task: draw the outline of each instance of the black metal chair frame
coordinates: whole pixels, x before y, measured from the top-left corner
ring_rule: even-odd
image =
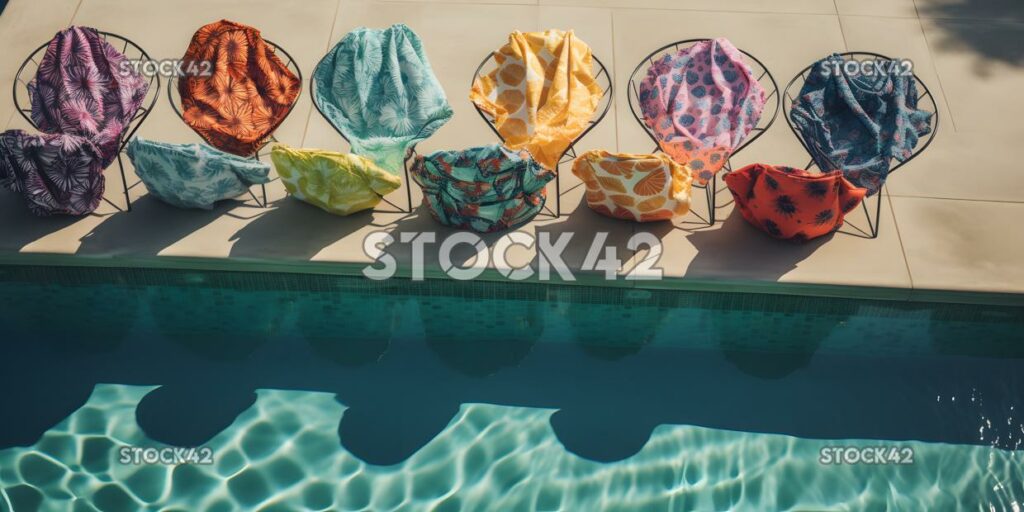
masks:
[[[124,212],[130,212],[132,207],[124,164],[122,156],[128,143],[152,111],[159,96],[160,80],[158,74],[154,74],[149,77],[149,89],[146,96],[152,98],[140,107],[132,118],[123,132],[119,141],[117,160],[121,178],[125,200],[124,209],[111,201],[104,195],[103,200],[117,210]],[[50,43],[49,41],[37,48],[19,67],[12,89],[13,99],[16,108],[23,118],[35,129],[40,129],[31,118],[31,108],[26,108],[20,100],[18,91],[23,89],[28,100],[28,82],[22,76],[30,62],[34,64],[37,71],[42,58],[37,60],[37,56],[45,52]],[[99,35],[115,46],[121,45],[120,51],[127,56],[128,48],[132,48],[132,53],[138,52],[139,58],[146,61],[153,61],[148,53],[132,40],[110,32],[96,31]]]
[[[409,165],[416,153],[415,146],[409,148],[408,152],[404,157],[403,165],[404,169],[404,185],[406,189],[406,193],[407,205],[404,209],[382,197],[382,200],[397,210],[380,210],[375,208],[371,211],[379,213],[411,213],[413,208],[412,201],[410,173]],[[313,104],[317,111],[345,142],[351,145],[351,141],[332,123],[317,100],[315,78],[315,70],[314,75],[310,77],[310,92]],[[313,70],[318,68],[323,61],[329,55],[325,55]]]
[[[938,130],[939,120],[939,113],[937,104],[931,91],[915,73],[913,77],[918,89],[918,107],[921,100],[927,97],[933,114],[931,130],[923,144],[919,144],[908,158],[889,169],[886,179],[894,172],[915,158],[931,144]],[[793,104],[796,100],[792,90],[798,83],[802,86],[815,64],[811,64],[799,72],[786,86],[784,95],[786,100],[783,107],[787,124],[808,154],[812,154],[807,144],[793,123],[790,114]],[[867,202],[867,198],[861,203],[868,225],[869,233],[863,233],[873,239],[878,237],[883,192],[885,188],[884,182],[882,186],[874,196],[875,207],[873,220]],[[871,59],[891,61],[895,59],[878,53],[862,51],[839,53],[846,60]],[[809,169],[816,165],[812,157],[805,168]],[[798,88],[795,94],[800,94]]]
[[[272,49],[275,54],[281,53],[286,57],[285,66],[293,71],[297,76],[300,89],[295,101],[290,106],[283,119],[287,119],[294,109],[301,95],[301,90],[304,80],[302,72],[294,58],[283,48],[269,40],[264,39],[265,43]],[[184,122],[183,113],[179,107],[180,97],[177,85],[179,77],[172,77],[169,81],[167,95],[172,108],[179,118]],[[263,142],[251,158],[259,161],[269,153],[262,151],[272,142],[278,141],[272,132],[269,137]],[[260,184],[262,201],[256,195],[250,187],[249,194],[259,207],[267,208],[268,203],[266,189],[266,184]],[[178,101],[174,100],[177,93]]]
[[[596,55],[591,56],[598,69],[594,76],[596,82],[603,76],[607,82],[599,101],[605,103],[602,109],[599,102],[597,111],[599,115],[588,122],[588,127],[572,141],[560,157],[555,170],[556,202],[556,210],[552,212],[545,206],[549,216],[556,218],[561,217],[561,197],[562,193],[559,167],[564,163],[569,162],[577,158],[575,147],[594,127],[604,119],[610,109],[613,96],[613,82],[610,74],[606,67]],[[474,103],[474,108],[503,144],[505,140],[496,127],[494,119]],[[493,60],[497,52],[491,52],[483,60],[474,73],[471,87],[480,76],[481,72],[489,61]]]
[[[684,47],[688,47],[700,42],[712,40],[708,38],[695,38],[670,43],[650,53],[634,68],[629,80],[628,103],[634,117],[655,144],[655,151],[660,151],[660,145],[654,133],[647,125],[639,111],[639,96],[637,80],[642,78],[641,69],[645,77],[648,68],[655,63],[655,56],[659,56],[670,50],[677,52]],[[762,72],[755,78],[759,82],[766,77],[771,82],[771,92],[766,97],[766,106],[773,105],[771,116],[765,116],[763,112],[757,125],[740,145],[731,152],[722,170],[726,173],[732,171],[731,159],[764,134],[774,123],[780,111],[780,101],[777,82],[766,66],[761,61],[751,54],[741,49],[741,53],[756,64]],[[714,225],[716,216],[718,185],[719,175],[724,172],[717,172],[707,185],[693,185],[694,188],[704,188],[708,211],[708,217],[706,221],[709,226]],[[775,102],[771,101],[774,96]]]

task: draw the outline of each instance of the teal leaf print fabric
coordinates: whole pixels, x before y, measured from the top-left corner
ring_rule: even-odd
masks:
[[[135,136],[128,145],[127,151],[138,176],[151,194],[169,204],[182,208],[212,209],[217,201],[233,198],[246,193],[251,185],[268,183],[270,166],[253,159],[226,153],[205,144],[174,144],[146,140]]]
[[[318,64],[313,75],[315,85],[314,100],[329,122],[350,142],[353,153],[368,158],[389,172],[398,174],[403,170],[405,157],[416,143],[429,137],[452,117],[453,112],[424,52],[419,37],[405,25],[397,24],[385,29],[358,28],[346,35]]]
[[[542,210],[546,200],[545,185],[555,177],[554,173],[537,163],[526,150],[512,150],[497,144],[457,151],[438,151],[415,159],[410,170],[413,179],[423,189],[423,203],[437,221],[445,225],[484,233],[513,229],[530,221]]]

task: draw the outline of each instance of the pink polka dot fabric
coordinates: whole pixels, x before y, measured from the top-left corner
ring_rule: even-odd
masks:
[[[646,124],[653,132],[662,150],[678,162],[690,168],[696,184],[704,185],[725,165],[729,156],[746,138],[759,121],[765,104],[765,92],[743,59],[742,53],[726,38],[717,38],[698,42],[673,54],[668,54],[653,63],[639,87],[639,101]]]

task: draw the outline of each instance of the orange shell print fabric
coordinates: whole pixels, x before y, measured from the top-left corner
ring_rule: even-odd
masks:
[[[750,224],[776,238],[802,242],[834,232],[842,226],[845,215],[859,206],[868,190],[856,187],[844,177],[841,171],[819,174],[789,167],[754,164],[726,174],[724,178],[742,215]]]
[[[251,156],[258,151],[288,114],[300,92],[300,80],[278,57],[255,28],[225,20],[203,26],[195,33],[183,58],[186,64],[196,63],[195,69],[203,69],[201,63],[210,62],[211,76],[189,76],[178,81],[184,121],[205,140],[218,149],[241,156]]]
[[[495,126],[509,149],[527,149],[537,162],[549,170],[555,170],[563,154],[574,140],[586,129],[598,107],[604,90],[595,81],[591,48],[571,31],[549,30],[542,32],[523,33],[516,31],[509,35],[509,42],[495,53],[496,68],[486,75],[480,76],[474,83],[469,97],[479,108],[493,117]]]
[[[583,154],[574,163],[572,172],[586,184],[586,200],[591,209],[606,216],[640,222],[667,220],[684,215],[689,212],[692,174],[689,169],[676,162],[664,153],[648,154],[630,154],[593,150]]]

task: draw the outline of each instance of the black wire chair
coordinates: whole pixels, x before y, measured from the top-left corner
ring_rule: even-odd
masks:
[[[741,151],[763,135],[774,124],[780,109],[780,101],[777,84],[773,76],[762,62],[750,53],[740,50],[746,58],[753,74],[766,92],[765,107],[757,125],[740,145],[732,151],[722,170],[727,173],[732,171],[731,159]],[[668,44],[652,52],[641,61],[632,72],[629,81],[629,90],[627,95],[630,109],[635,119],[655,145],[654,151],[660,151],[660,145],[654,133],[644,120],[640,112],[638,82],[643,80],[651,66],[670,52],[674,54],[697,43],[711,40],[708,38],[694,38]],[[707,185],[693,185],[694,188],[704,188],[709,218],[705,219],[709,226],[715,224],[719,175],[724,173],[718,172]]]
[[[411,213],[413,208],[411,189],[412,182],[410,179],[410,163],[416,155],[416,151],[415,146],[409,148],[404,158],[403,166],[404,168],[404,180],[403,185],[406,190],[406,194],[407,204],[406,208],[399,207],[385,198],[381,200],[392,206],[396,210],[380,210],[375,208],[371,211],[381,213]],[[318,112],[345,142],[351,145],[351,141],[332,123],[317,100],[316,88],[315,71],[313,76],[310,77],[310,92],[314,106]],[[330,54],[324,56],[314,69],[319,68],[320,65]],[[421,130],[426,128],[425,125]]]
[[[918,92],[918,108],[932,113],[932,121],[931,130],[922,144],[920,140],[911,156],[888,170],[887,179],[895,171],[915,158],[931,144],[937,132],[939,123],[939,115],[938,108],[933,95],[928,87],[915,73],[914,78]],[[784,106],[786,122],[807,153],[811,154],[808,145],[793,123],[790,115],[792,107],[810,72],[815,64],[811,64],[799,72],[786,86],[784,94]],[[874,196],[875,207],[873,220],[868,205],[869,198],[865,198],[861,205],[868,223],[868,232],[853,226],[866,237],[873,239],[878,237],[882,198],[882,194],[885,189],[885,183]],[[893,58],[873,52],[856,51],[838,54],[846,60],[866,60],[893,61]],[[805,168],[809,169],[816,165],[812,157]],[[921,100],[927,98],[926,103],[922,105]]]
[[[143,104],[132,118],[121,135],[118,148],[117,161],[121,178],[125,200],[124,209],[104,196],[102,200],[120,212],[130,212],[132,208],[125,168],[122,156],[128,143],[152,111],[159,95],[160,83],[158,75],[154,73],[149,78],[148,101],[144,100]],[[24,106],[32,104],[27,86],[31,79],[26,80],[22,75],[29,71],[34,78],[40,64],[42,56],[49,45],[49,41],[37,48],[21,65],[17,72],[12,91],[14,103],[21,116],[35,129],[39,129],[31,117],[31,109]],[[152,58],[138,45],[125,37],[107,32],[97,31],[98,34],[120,51],[126,58],[143,62],[151,62]],[[34,65],[31,69],[29,63]]]
[[[292,56],[280,46],[268,40],[263,40],[275,54],[280,54],[286,57],[284,65],[297,76],[300,89],[295,101],[289,107],[283,119],[287,119],[297,104],[304,79],[301,70]],[[168,98],[172,108],[178,117],[184,122],[183,113],[180,107],[181,100],[178,85],[179,77],[169,78],[168,89]],[[270,154],[264,149],[271,143],[278,141],[272,133],[259,147],[252,158],[258,161]],[[268,205],[266,189],[266,184],[260,184],[262,201],[255,194],[250,187],[249,193],[252,198],[259,206],[264,208]]]
[[[594,77],[602,88],[603,92],[596,112],[597,116],[588,122],[588,127],[570,143],[559,159],[555,169],[556,209],[552,212],[545,206],[549,216],[556,218],[561,216],[561,175],[558,168],[561,164],[572,161],[578,157],[574,147],[581,140],[599,123],[604,119],[610,109],[613,92],[613,86],[610,74],[606,67],[596,56],[592,55],[594,63],[598,69]],[[474,107],[480,116],[504,144],[505,140],[495,125],[495,120],[474,103]],[[475,71],[471,85],[475,83],[488,63],[495,60],[496,52],[490,52]]]

